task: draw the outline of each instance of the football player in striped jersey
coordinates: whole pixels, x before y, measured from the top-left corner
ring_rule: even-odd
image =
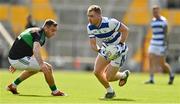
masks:
[[[97,55],[94,67],[94,73],[97,78],[107,91],[105,95],[105,98],[113,98],[115,95],[115,93],[112,87],[109,82],[116,81],[120,80],[119,81],[119,86],[124,86],[130,73],[129,70],[125,70],[124,72],[119,72],[119,70],[122,66],[125,60],[126,60],[128,48],[126,44],[125,46],[125,42],[128,36],[128,27],[114,18],[103,17],[101,12],[101,7],[97,5],[92,5],[88,8],[87,13],[87,15],[89,23],[87,26],[87,30],[89,37],[90,45],[93,50],[99,54]],[[116,53],[119,53],[119,57],[113,60],[109,60],[106,53],[105,48],[109,45],[114,45],[118,47],[119,47],[120,50]],[[97,39],[99,39],[102,44],[102,45],[101,49],[97,43]]]
[[[150,70],[150,80],[144,83],[147,84],[154,84],[154,71],[158,69],[159,67],[166,71],[168,71],[169,75],[169,80],[168,84],[173,84],[174,76],[171,69],[170,65],[166,62],[166,54],[168,43],[168,35],[167,37],[168,24],[166,18],[161,15],[160,14],[160,7],[156,5],[154,5],[152,10],[153,14],[153,18],[151,22],[152,31],[153,33],[149,48],[149,54]]]

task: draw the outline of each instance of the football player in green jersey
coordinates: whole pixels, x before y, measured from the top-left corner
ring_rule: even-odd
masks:
[[[10,64],[9,70],[13,73],[16,69],[20,70],[24,70],[23,71],[11,84],[7,86],[7,90],[13,93],[14,94],[19,94],[17,91],[17,86],[23,81],[33,75],[41,71],[44,74],[46,82],[47,82],[52,92],[51,94],[54,96],[63,96],[65,95],[62,91],[58,90],[55,84],[54,78],[53,75],[53,70],[51,65],[43,60],[41,55],[40,53],[40,49],[44,44],[46,40],[46,38],[50,38],[55,35],[57,31],[57,26],[58,28],[56,21],[55,21],[51,19],[47,19],[41,28],[37,27],[29,28],[24,31],[17,37],[12,46],[9,53],[8,59],[11,65]]]

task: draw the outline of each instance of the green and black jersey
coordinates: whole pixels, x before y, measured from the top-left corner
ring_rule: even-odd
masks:
[[[44,45],[46,39],[44,30],[40,28],[31,28],[27,29],[24,31],[18,36],[13,44],[13,45],[10,50],[9,54],[9,58],[11,59],[15,59],[14,60],[22,58],[26,56],[32,56],[33,54],[33,43],[35,42],[39,42],[41,46]]]

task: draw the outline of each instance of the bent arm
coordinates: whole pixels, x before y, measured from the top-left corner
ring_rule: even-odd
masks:
[[[128,36],[128,27],[122,23],[121,22],[121,26],[118,31],[122,33],[121,36],[120,43],[124,43],[126,40]]]
[[[96,52],[98,52],[100,48],[96,43],[96,38],[90,38],[90,45],[92,49]]]

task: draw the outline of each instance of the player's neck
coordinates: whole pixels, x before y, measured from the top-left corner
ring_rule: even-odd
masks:
[[[159,19],[160,19],[161,16],[159,15],[154,18]]]
[[[102,18],[99,18],[101,19],[97,22],[96,27],[99,27],[101,24]]]

